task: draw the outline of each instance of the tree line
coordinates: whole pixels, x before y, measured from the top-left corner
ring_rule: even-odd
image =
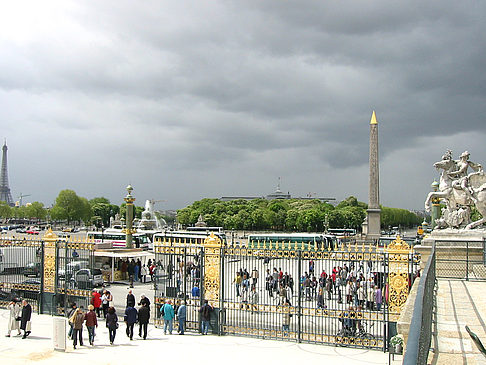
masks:
[[[4,219],[14,218],[17,219],[31,219],[57,221],[64,221],[68,224],[84,222],[86,224],[91,224],[108,227],[110,223],[110,218],[119,213],[124,216],[126,209],[126,204],[119,205],[113,204],[107,198],[101,197],[94,198],[90,200],[79,196],[72,190],[67,189],[61,191],[57,197],[54,205],[50,208],[46,208],[43,203],[38,202],[34,202],[25,206],[15,207],[11,207],[4,202],[0,202],[0,217]],[[135,207],[135,217],[140,218],[144,207]]]
[[[292,199],[286,200],[269,200],[263,199],[222,201],[218,199],[202,199],[185,208],[177,211],[177,221],[184,226],[190,226],[195,224],[201,215],[208,226],[221,226],[226,229],[245,230],[301,231],[315,232],[323,231],[327,228],[353,228],[359,230],[366,216],[367,204],[358,201],[355,197],[351,196],[341,202],[336,206],[317,200]],[[416,226],[422,222],[422,218],[414,213],[405,209],[382,207],[381,217],[382,227],[386,228],[395,226],[408,227]]]
[[[367,203],[359,202],[355,197],[350,196],[335,206],[318,200],[291,199],[287,200],[269,200],[263,199],[222,201],[218,199],[203,199],[177,211],[177,222],[184,226],[193,226],[198,220],[200,215],[209,226],[223,227],[228,230],[260,230],[314,232],[323,231],[327,228],[353,228],[359,230],[366,216]],[[4,202],[0,202],[0,217],[4,219],[13,218],[22,218],[42,220],[65,221],[69,224],[76,222],[108,227],[110,223],[110,218],[118,214],[125,218],[126,203],[120,205],[112,204],[107,198],[99,197],[90,200],[79,196],[72,190],[67,189],[60,192],[51,208],[46,208],[41,202],[34,202],[26,206],[16,207],[10,207]],[[404,209],[381,207],[381,226],[385,228],[396,226],[407,227],[417,226],[423,219],[414,213]],[[140,218],[144,208],[135,205],[135,218]],[[171,222],[170,217],[162,216],[166,221]]]

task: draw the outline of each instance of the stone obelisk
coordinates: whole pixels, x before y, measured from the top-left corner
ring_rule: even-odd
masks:
[[[379,170],[378,147],[378,123],[376,118],[375,111],[373,111],[370,123],[370,137],[369,160],[369,200],[367,212],[367,230],[366,239],[379,239],[381,232],[381,222],[380,215],[381,211],[379,201]]]

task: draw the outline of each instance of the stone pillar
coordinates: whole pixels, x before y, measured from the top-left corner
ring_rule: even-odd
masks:
[[[373,111],[370,123],[370,137],[369,160],[369,200],[367,214],[367,230],[366,239],[378,239],[381,234],[381,212],[379,200],[379,170],[378,147],[378,123],[376,118],[375,111]]]

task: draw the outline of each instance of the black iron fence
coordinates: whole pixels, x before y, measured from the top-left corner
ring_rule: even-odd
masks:
[[[187,308],[186,329],[191,330],[198,330],[200,326],[199,309],[202,305],[203,279],[203,264],[204,249],[202,246],[190,245],[177,247],[165,246],[155,247],[155,261],[156,267],[154,276],[156,313],[155,324],[159,326],[163,326],[164,322],[160,307],[169,300],[176,310],[182,301],[185,301]],[[178,328],[178,323],[174,323],[176,331]]]
[[[418,270],[418,263],[414,254],[409,250],[402,254],[393,254],[393,260],[389,262],[389,252],[375,244],[351,242],[334,249],[324,247],[305,250],[290,250],[285,243],[269,249],[262,243],[257,249],[230,245],[221,247],[218,252],[219,299],[211,302],[215,309],[211,323],[213,333],[232,334],[274,339],[386,350],[388,346],[390,313],[389,301],[396,301],[392,307],[397,309],[406,297]],[[170,300],[176,307],[184,300],[187,305],[187,329],[200,330],[200,320],[199,309],[205,297],[205,272],[212,269],[204,265],[204,258],[208,253],[203,245],[180,244],[166,242],[155,244],[155,275],[157,315],[156,324],[163,325],[160,309],[162,304]],[[397,259],[400,263],[400,278],[393,281],[401,286],[403,291],[398,294],[389,288],[389,275],[390,263],[396,264]]]
[[[424,270],[420,279],[418,290],[414,305],[414,309],[406,348],[406,352],[404,356],[403,364],[408,365],[416,365],[427,364],[428,357],[431,343],[432,333],[432,326],[435,297],[436,275],[436,266],[437,262],[436,257],[435,246],[432,250]]]
[[[386,345],[387,317],[387,305],[382,305],[386,290],[386,254],[350,245],[346,250],[291,250],[251,249],[228,247],[223,250],[223,263],[225,279],[223,283],[223,310],[222,332],[226,333],[266,338],[292,340],[296,341],[383,349]]]
[[[5,307],[15,298],[27,300],[36,312],[54,315],[64,315],[71,302],[86,308],[90,301],[92,288],[97,284],[95,277],[102,280],[100,270],[94,269],[94,252],[92,244],[79,241],[68,241],[52,236],[46,240],[42,237],[28,238],[4,237],[0,238],[0,306]]]
[[[41,298],[42,286],[43,248],[42,241],[19,238],[12,238],[8,239],[2,238],[0,241],[0,306],[6,307],[11,300],[15,298],[21,298],[27,300],[35,311],[39,311]]]

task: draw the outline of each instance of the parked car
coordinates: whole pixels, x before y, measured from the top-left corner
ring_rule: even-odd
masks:
[[[5,289],[0,289],[0,301],[12,301],[14,298],[18,298],[18,294],[15,292],[9,291],[3,290]]]
[[[82,269],[76,272],[70,281],[70,286],[75,288],[84,289],[91,289],[99,286],[103,286],[104,282],[101,269],[93,269],[85,268],[87,269]]]
[[[32,262],[32,263],[27,264],[27,265],[23,272],[24,276],[33,276],[38,277],[40,276],[41,268],[41,264]]]
[[[73,274],[82,269],[88,268],[89,267],[89,263],[90,262],[86,261],[76,260],[78,261],[72,261],[67,264],[67,273],[68,281],[72,276]],[[63,280],[66,275],[66,272],[64,268],[59,268],[58,273],[59,278]]]
[[[26,233],[29,234],[35,235],[39,235],[39,230],[35,228],[28,228],[30,229],[26,230]]]
[[[40,291],[41,283],[40,279],[31,279],[33,278],[25,280],[21,283],[24,285],[32,285],[33,289],[32,290],[28,289],[16,290],[16,291],[19,295],[20,296],[18,297],[31,299],[38,300],[39,295]]]
[[[26,228],[22,227],[18,228],[16,230],[17,233],[25,233],[27,232]]]

